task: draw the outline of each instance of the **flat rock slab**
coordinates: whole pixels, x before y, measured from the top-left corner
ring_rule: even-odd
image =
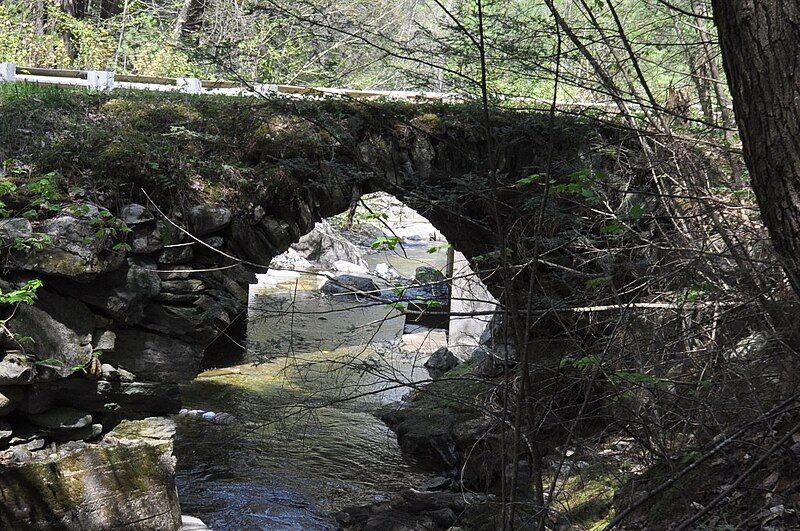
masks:
[[[67,407],[55,407],[47,411],[37,414],[28,415],[29,420],[37,426],[53,430],[62,431],[73,430],[90,426],[92,422],[92,416],[87,412]]]
[[[177,531],[181,525],[180,507],[174,480],[174,461],[171,442],[152,444],[140,441],[104,441],[98,444],[70,442],[63,445],[54,453],[48,450],[27,453],[24,462],[16,462],[11,451],[0,454],[0,529],[29,529],[33,530],[74,529],[97,531],[112,529]]]
[[[140,420],[124,420],[111,431],[108,436],[117,438],[150,440],[159,441],[168,441],[172,439],[176,432],[176,427],[175,422],[168,418],[164,417],[151,417]]]

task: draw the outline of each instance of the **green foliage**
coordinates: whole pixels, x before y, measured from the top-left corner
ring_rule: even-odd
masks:
[[[612,280],[611,277],[601,277],[588,280],[585,283],[586,288],[591,290],[598,289],[609,284]]]
[[[478,262],[485,262],[499,260],[501,257],[501,250],[495,250],[473,257],[473,261]],[[504,251],[506,258],[514,256],[514,250],[508,247]]]
[[[0,304],[33,304],[36,299],[36,291],[44,285],[41,280],[36,279],[28,281],[19,288],[6,292],[0,291]]]
[[[374,240],[371,244],[371,248],[375,250],[394,250],[400,243],[400,238],[392,236],[380,236]]]
[[[35,233],[28,237],[16,237],[13,246],[15,250],[26,252],[38,251],[42,250],[45,246],[52,243],[52,239],[49,235],[41,233]]]
[[[688,289],[685,296],[685,301],[693,302],[705,299],[709,296],[712,288],[709,284],[702,284],[697,286],[693,286]]]
[[[427,253],[432,254],[442,251],[446,251],[453,247],[449,244],[444,244],[442,245],[436,246],[432,246],[427,249]]]
[[[590,355],[579,358],[569,357],[563,358],[560,362],[559,366],[563,368],[566,367],[572,367],[576,369],[582,370],[593,366],[599,363],[599,358],[594,355]]]
[[[517,180],[515,184],[519,186],[525,186],[541,182],[542,179],[546,178],[546,174],[536,173],[537,174],[532,174],[526,177]]]

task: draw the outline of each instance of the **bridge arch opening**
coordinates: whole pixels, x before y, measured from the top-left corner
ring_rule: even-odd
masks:
[[[348,344],[383,343],[402,350],[422,363],[439,348],[447,348],[460,360],[467,359],[478,344],[491,316],[487,314],[496,307],[496,301],[465,258],[428,219],[393,195],[383,192],[372,192],[359,197],[348,210],[321,220],[286,251],[273,258],[267,271],[257,276],[257,282],[250,285],[249,310],[243,323],[237,323],[238,344],[232,346],[230,338],[208,350],[204,362],[205,369],[246,361],[264,361],[316,345],[319,350],[328,350]],[[334,321],[343,324],[335,337],[323,337]],[[348,288],[362,288],[366,293],[354,298],[346,292]],[[380,332],[360,325],[368,322],[381,322]],[[287,319],[294,320],[294,331],[287,331]]]

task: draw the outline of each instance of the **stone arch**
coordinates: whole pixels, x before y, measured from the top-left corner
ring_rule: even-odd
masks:
[[[55,358],[61,365],[51,369],[28,359],[19,364],[7,357],[0,365],[0,384],[23,384],[25,403],[74,405],[104,419],[170,412],[178,407],[177,383],[191,378],[199,371],[204,349],[247,311],[247,288],[256,272],[311,229],[318,220],[346,211],[355,197],[378,190],[391,193],[429,219],[469,259],[492,252],[499,244],[496,221],[510,228],[529,203],[536,204],[537,196],[514,185],[519,178],[547,171],[555,159],[562,174],[586,164],[595,156],[589,148],[597,130],[569,117],[559,118],[555,124],[544,115],[498,114],[489,148],[498,163],[494,179],[486,178],[486,144],[478,112],[468,107],[366,107],[337,103],[310,104],[286,110],[288,104],[273,102],[266,122],[249,121],[245,104],[231,104],[224,115],[200,101],[133,105],[117,97],[102,104],[101,110],[125,115],[135,131],[123,133],[139,155],[161,148],[163,134],[184,139],[188,149],[205,150],[203,156],[242,164],[262,175],[221,201],[198,198],[170,202],[168,190],[162,190],[132,154],[103,147],[95,158],[85,158],[82,151],[60,171],[84,170],[117,183],[107,202],[89,201],[32,224],[21,218],[3,221],[0,230],[4,239],[40,233],[48,235],[49,245],[26,252],[13,251],[6,257],[4,281],[12,284],[36,275],[45,281],[38,304],[22,310],[12,325],[15,332],[35,338],[33,353],[39,360]],[[110,250],[103,239],[93,238],[96,218],[105,210],[131,228],[127,250]],[[229,114],[241,120],[243,131],[228,128],[238,150],[203,143],[213,134],[218,135]],[[72,370],[94,352],[102,352],[100,360],[111,368],[93,367],[93,377]],[[170,151],[162,163],[180,166],[180,152]],[[486,282],[500,299],[503,287],[489,276]],[[512,228],[515,237],[524,238],[529,228]],[[561,217],[559,231],[570,224],[568,217]],[[213,111],[218,124],[201,115]],[[480,264],[491,273],[491,259]],[[120,164],[130,164],[130,177]],[[136,187],[150,191],[144,197]],[[188,135],[186,122],[194,128]]]

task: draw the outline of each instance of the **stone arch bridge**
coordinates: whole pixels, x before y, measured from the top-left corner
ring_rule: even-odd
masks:
[[[179,403],[177,384],[192,378],[200,369],[205,349],[247,309],[247,288],[256,273],[324,218],[347,210],[361,194],[382,190],[393,194],[424,215],[483,272],[489,286],[502,301],[509,300],[496,274],[500,245],[531,252],[533,234],[539,222],[546,257],[535,288],[550,298],[569,297],[572,286],[588,277],[560,250],[586,221],[578,215],[575,196],[542,198],[547,176],[568,187],[585,170],[611,166],[610,148],[625,140],[603,128],[574,117],[504,112],[495,113],[488,129],[480,110],[469,106],[327,101],[309,102],[136,94],[87,94],[62,91],[0,103],[4,118],[0,128],[0,158],[6,161],[3,199],[10,217],[0,221],[0,240],[4,246],[2,284],[4,293],[34,278],[44,282],[35,305],[21,305],[7,327],[17,336],[33,338],[24,350],[7,339],[7,354],[0,363],[0,389],[14,388],[9,422],[58,405],[74,406],[108,420],[175,411]],[[100,351],[101,361],[136,377],[104,373],[92,357]],[[528,277],[516,273],[513,290],[529,285]]]

